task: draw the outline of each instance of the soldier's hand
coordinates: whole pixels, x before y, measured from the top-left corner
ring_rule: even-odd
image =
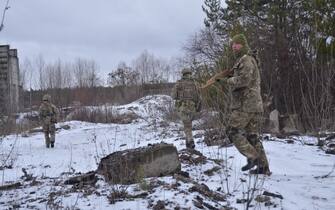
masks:
[[[217,80],[221,75],[222,74],[218,73],[216,74],[207,81],[206,84],[201,87],[203,89],[204,89],[210,86],[216,82],[217,82]]]

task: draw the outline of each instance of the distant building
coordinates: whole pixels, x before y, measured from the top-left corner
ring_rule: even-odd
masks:
[[[10,49],[10,45],[0,45],[0,113],[10,113],[19,111],[20,105],[20,92],[21,92],[19,72],[19,60],[17,54],[17,49]]]

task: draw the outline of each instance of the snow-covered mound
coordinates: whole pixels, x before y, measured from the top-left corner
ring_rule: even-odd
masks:
[[[0,170],[1,174],[0,195],[0,209],[65,209],[159,209],[163,206],[167,209],[229,209],[246,209],[248,204],[250,209],[314,209],[331,210],[335,209],[335,174],[334,170],[335,156],[324,152],[315,146],[311,146],[306,142],[316,142],[315,138],[306,136],[293,138],[293,141],[284,141],[268,136],[264,144],[265,150],[268,156],[272,173],[271,177],[255,176],[240,172],[240,167],[246,163],[245,159],[234,147],[222,148],[215,146],[206,146],[203,142],[203,131],[199,130],[193,131],[196,143],[196,149],[201,153],[189,154],[185,151],[185,145],[180,123],[165,123],[162,119],[163,112],[172,102],[170,96],[148,96],[129,104],[121,106],[113,106],[113,110],[121,113],[133,112],[145,120],[140,120],[127,124],[105,124],[71,121],[57,124],[57,128],[66,125],[70,126],[69,130],[61,129],[57,131],[55,148],[45,148],[43,133],[34,133],[27,137],[23,137],[19,134],[7,136],[0,140]],[[64,183],[69,177],[95,170],[101,158],[115,151],[136,148],[160,142],[174,144],[180,153],[183,175],[163,177],[156,177],[140,180],[139,184],[127,185],[111,185],[105,182],[101,176],[95,185],[65,185]]]
[[[117,107],[116,109],[122,112],[132,111],[143,118],[157,118],[162,117],[162,115],[168,106],[172,106],[171,105],[173,101],[171,97],[170,96],[162,95],[153,95],[151,96],[147,96],[129,104]]]
[[[27,120],[28,119],[38,119],[39,114],[38,113],[37,111],[32,111],[30,112],[18,113],[16,121],[17,124],[21,123]]]
[[[94,114],[100,114],[103,116],[121,116],[119,117],[134,116],[131,118],[139,118],[147,120],[150,119],[161,119],[168,108],[173,104],[173,100],[170,96],[162,95],[155,95],[151,96],[147,96],[133,102],[129,104],[123,105],[117,105],[91,106],[83,107],[79,109],[76,109],[67,116],[68,120],[74,119],[84,111],[86,115],[94,112]]]

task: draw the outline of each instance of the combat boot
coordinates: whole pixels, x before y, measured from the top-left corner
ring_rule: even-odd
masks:
[[[187,149],[194,149],[195,147],[194,141],[187,141],[186,144]]]
[[[54,148],[55,138],[55,134],[51,134],[50,143],[51,143],[51,147]]]
[[[258,159],[253,160],[249,158],[247,160],[247,164],[242,167],[241,170],[244,171],[252,169],[253,167],[257,165]]]
[[[46,147],[49,148],[50,146],[50,139],[48,135],[46,133],[45,135],[45,139]]]
[[[270,171],[268,166],[264,166],[266,167],[257,167],[256,169],[252,170],[249,171],[250,174],[255,174],[253,175],[260,174],[261,174],[269,176],[272,174],[271,171]]]

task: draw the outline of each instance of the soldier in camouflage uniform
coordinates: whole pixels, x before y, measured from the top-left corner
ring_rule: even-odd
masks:
[[[252,55],[245,37],[242,33],[233,37],[232,42],[232,50],[237,60],[233,67],[233,76],[229,78],[217,79],[221,84],[226,85],[232,90],[232,113],[230,117],[228,133],[229,138],[234,144],[241,154],[247,157],[247,164],[242,167],[242,171],[250,170],[250,174],[263,174],[270,175],[269,164],[262,144],[259,138],[259,133],[263,110],[263,104],[261,96],[260,83],[260,74],[256,57]],[[251,170],[250,169],[257,165],[257,169]]]
[[[195,146],[192,133],[192,121],[196,113],[200,111],[201,107],[201,103],[197,88],[195,83],[192,77],[192,73],[190,69],[186,68],[182,70],[182,78],[179,80],[177,82],[173,89],[172,96],[175,101],[175,105],[178,114],[182,121],[184,126],[184,130],[186,138],[186,147],[194,150]]]
[[[50,95],[44,95],[42,100],[43,100],[41,105],[40,106],[39,111],[39,115],[42,125],[45,136],[46,147],[49,148],[51,145],[52,149],[54,147],[55,139],[55,123],[57,123],[58,114],[58,110],[55,105],[52,104]]]

